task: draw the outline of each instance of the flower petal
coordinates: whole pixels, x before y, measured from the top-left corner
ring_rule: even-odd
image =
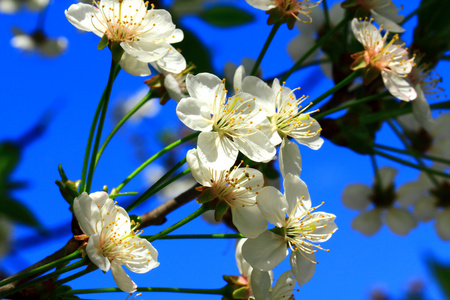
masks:
[[[134,76],[147,76],[151,74],[151,72],[148,66],[148,64],[149,63],[140,61],[126,52],[124,52],[119,63],[119,64],[123,70],[130,74]]]
[[[94,201],[90,198],[86,192],[83,192],[82,194],[74,199],[73,208],[74,213],[83,232],[88,236],[92,236],[97,232],[96,227],[97,222],[100,220],[100,211]]]
[[[100,24],[97,17],[92,17],[93,13],[96,14],[100,14],[97,9],[90,5],[83,3],[77,3],[70,6],[68,10],[65,10],[65,14],[69,22],[77,28],[77,29],[85,31],[92,32],[98,36],[101,37],[105,34],[96,28],[103,28],[103,25]]]
[[[229,139],[225,137],[221,138],[217,132],[201,132],[198,138],[197,145],[197,149],[199,157],[203,164],[207,167],[212,167],[216,169],[229,169],[235,163],[238,153],[235,145]]]
[[[370,236],[374,234],[380,229],[382,224],[381,219],[381,215],[382,211],[379,209],[374,209],[372,210],[367,212],[363,212],[352,221],[352,228],[360,232],[365,235]]]
[[[444,209],[441,213],[439,213],[436,219],[436,229],[438,234],[440,238],[446,241],[450,241],[450,209],[446,208],[448,209]]]
[[[181,99],[177,106],[176,111],[178,118],[188,127],[194,130],[203,131],[212,131],[211,109],[209,105],[209,102],[201,98],[198,99],[190,97]]]
[[[296,281],[291,270],[288,271],[284,272],[278,279],[272,291],[270,299],[290,299],[291,296],[295,287]]]
[[[366,208],[371,203],[370,198],[372,193],[372,189],[368,186],[364,184],[352,184],[345,187],[342,197],[343,204],[348,208],[358,210]]]
[[[313,253],[309,254],[302,251],[292,251],[290,258],[291,269],[294,276],[300,286],[307,282],[311,279],[314,274],[316,266],[315,259],[315,254]]]
[[[264,271],[269,271],[276,267],[288,254],[288,250],[284,238],[270,231],[266,231],[254,239],[249,239],[245,242],[243,246],[242,251],[243,256],[247,262],[249,262],[252,267],[257,268]]]
[[[284,188],[285,192],[286,200],[289,206],[287,214],[290,214],[295,208],[296,212],[293,216],[298,217],[304,214],[311,206],[311,202],[309,192],[306,184],[297,176],[291,174],[287,174],[284,183]],[[301,205],[298,205],[297,201],[301,201]]]
[[[137,286],[123,269],[121,265],[118,262],[114,261],[111,264],[111,271],[114,279],[118,287],[123,291],[128,293],[132,293],[136,291],[137,287]]]
[[[110,262],[108,258],[103,255],[103,251],[100,244],[101,234],[97,233],[91,236],[90,235],[86,248],[86,252],[91,262],[93,263],[103,271],[106,272],[110,269]]]
[[[386,215],[386,223],[393,232],[399,235],[405,235],[409,233],[411,229],[417,226],[417,222],[411,213],[405,209],[396,208],[394,207],[390,207]]]
[[[268,271],[262,271],[258,269],[253,269],[251,273],[250,284],[251,290],[255,299],[269,299],[270,297],[270,291],[272,282],[271,277]]]
[[[296,176],[300,176],[302,169],[302,161],[299,148],[296,144],[290,141],[286,138],[284,138],[281,144],[279,152],[279,165],[281,173],[284,179],[288,173]]]
[[[384,84],[391,94],[401,100],[406,101],[410,101],[416,99],[417,94],[411,82],[405,78],[400,76],[393,72],[389,72],[384,69],[381,73]]]
[[[255,238],[267,229],[267,221],[265,217],[261,213],[257,205],[252,206],[242,207],[231,207],[232,217],[233,224],[235,225],[241,234],[249,238]]]
[[[184,57],[178,51],[173,48],[171,48],[168,53],[161,58],[156,61],[157,66],[165,71],[177,74],[181,72],[186,69],[186,61]]]
[[[271,186],[267,186],[262,189],[259,193],[256,198],[257,204],[263,216],[265,216],[268,221],[274,225],[281,228],[285,222],[286,215],[288,212],[288,205],[284,195],[277,189]]]

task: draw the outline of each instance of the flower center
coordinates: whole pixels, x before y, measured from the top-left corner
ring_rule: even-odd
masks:
[[[138,40],[138,36],[143,34],[153,29],[156,24],[151,24],[151,19],[146,18],[148,12],[147,7],[148,1],[138,6],[134,5],[125,5],[122,0],[112,1],[112,4],[109,3],[105,4],[100,1],[93,3],[92,25],[101,32],[104,32],[109,41],[116,42],[128,42]],[[152,11],[154,6],[152,5]]]
[[[300,98],[297,99],[294,94],[294,90],[299,90],[300,88],[292,90],[288,95],[283,98],[283,94],[284,84],[283,84],[276,96],[275,103],[275,108],[276,112],[270,118],[273,128],[278,131],[278,134],[283,138],[287,136],[291,136],[295,138],[310,138],[320,133],[320,130],[312,133],[308,128],[312,126],[315,120],[310,117],[310,114],[319,110],[317,110],[312,112],[304,113],[312,104],[312,102],[303,108],[301,103],[310,97],[304,95]]]
[[[239,168],[239,166],[234,166],[232,170],[226,170],[226,171],[210,169],[211,175],[211,187],[216,198],[225,201],[230,207],[242,207],[253,206],[256,204],[255,199],[255,194],[253,191],[252,193],[253,187],[248,184],[256,175],[250,175],[245,168]]]
[[[253,123],[253,120],[261,109],[257,111],[252,110],[256,98],[244,99],[238,94],[232,97],[227,98],[227,91],[224,84],[225,80],[224,78],[218,87],[213,102],[213,115],[212,113],[213,130],[219,133],[220,137],[224,136],[231,139],[236,138],[241,138],[246,136],[255,134],[257,129],[260,130],[261,126],[256,127]]]

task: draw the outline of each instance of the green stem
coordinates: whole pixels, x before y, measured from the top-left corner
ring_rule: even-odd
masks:
[[[193,234],[191,235],[168,235],[160,238],[158,238],[163,240],[180,239],[237,239],[244,238],[246,237],[240,234]],[[152,236],[139,236],[142,238],[148,239],[152,238]]]
[[[305,60],[329,38],[343,26],[348,23],[348,19],[344,18],[340,23],[330,30],[321,38],[316,42],[314,46],[307,51],[294,65],[288,72],[284,74],[280,81],[283,82],[287,80],[290,75],[300,67]]]
[[[118,192],[130,181],[137,175],[146,167],[155,160],[174,148],[198,136],[200,132],[196,132],[175,142],[167,146],[157,153],[151,157],[145,162],[140,166],[132,173],[116,188],[117,192]]]
[[[184,225],[193,220],[205,212],[211,209],[204,205],[203,204],[200,208],[187,217],[175,224],[153,236],[147,239],[150,242],[154,241],[160,238],[165,236],[169,233]]]
[[[312,100],[313,105],[315,105],[322,101],[324,99],[331,95],[343,87],[347,85],[351,82],[357,77],[358,77],[360,73],[358,71],[354,71],[344,79],[329,90],[317,98],[313,101]]]
[[[108,144],[115,134],[130,117],[137,111],[150,99],[152,94],[152,90],[150,90],[146,96],[129,112],[123,117],[111,132],[105,140],[99,150],[96,157],[95,166],[96,166],[103,152],[107,146]]]
[[[326,58],[321,58],[323,59],[318,59],[301,65],[297,70],[298,71],[305,68],[316,65],[318,65],[326,63],[330,63],[332,62],[330,59]],[[269,82],[271,82],[275,79],[273,78],[278,78],[282,77],[282,74],[286,73],[284,72],[281,73],[273,77],[266,80],[264,81]]]
[[[83,165],[80,186],[80,191],[83,192],[85,191],[86,178],[89,160],[90,152],[94,135],[95,130],[101,110],[104,105],[104,102],[107,94],[109,82],[111,78],[111,75],[113,64],[112,62],[111,66],[110,73],[107,86],[106,86],[104,91],[102,95],[95,113],[91,126],[87,144],[85,152]],[[114,81],[118,74],[120,70],[120,66],[117,65],[114,70],[113,78],[112,80]]]
[[[76,258],[80,257],[82,255],[78,252],[80,251],[76,251],[71,254],[67,256],[42,266],[24,273],[11,277],[0,282],[0,287],[15,281],[17,281],[30,276],[44,272],[45,272],[53,268],[58,266],[60,264],[67,262]]]
[[[182,288],[137,288],[137,292],[165,292],[184,293],[207,294],[220,295],[224,295],[226,291],[226,288],[214,289],[204,289]],[[66,295],[79,294],[107,293],[116,292],[124,292],[118,288],[101,288],[99,289],[89,289],[71,290],[65,293]]]
[[[79,261],[73,264],[57,270],[51,273],[44,276],[38,278],[34,280],[18,286],[11,290],[6,292],[0,293],[0,298],[2,298],[6,296],[22,290],[28,287],[32,286],[41,282],[55,277],[59,275],[60,274],[68,272],[83,266],[86,262],[87,260],[88,259],[84,258]]]
[[[260,66],[262,60],[265,54],[275,35],[281,25],[281,23],[279,22],[274,24],[268,37],[255,63],[250,74],[251,75],[255,75],[259,66]]]
[[[156,182],[139,197],[125,209],[128,213],[146,200],[163,189],[170,184],[175,181],[187,174],[190,173],[190,169],[188,169],[175,176],[166,182],[164,182],[167,178],[182,166],[186,162],[185,158],[182,160],[173,167],[162,177]]]
[[[323,0],[323,8],[325,20],[325,25],[327,30],[329,30],[331,28],[330,21],[329,12],[327,2],[327,0]]]
[[[376,188],[381,195],[382,193],[382,184],[381,177],[380,175],[378,166],[374,155],[370,155],[371,161],[373,168],[376,180],[375,181],[375,190]]]
[[[64,284],[80,277],[94,271],[98,269],[95,265],[92,264],[87,267],[87,268],[72,275],[60,280],[56,281],[56,286],[60,286]]]
[[[403,135],[393,123],[392,120],[388,119],[387,122],[388,124],[400,140],[404,146],[410,153],[415,159],[420,166],[425,168],[426,166],[419,156],[414,153],[410,144],[406,137]],[[428,172],[426,172],[426,173],[430,180],[433,184],[438,185],[437,179]]]
[[[379,99],[384,97],[390,95],[389,91],[385,91],[383,92],[378,94],[365,97],[349,102],[343,104],[339,106],[320,113],[314,115],[315,119],[320,119],[328,115],[336,112],[341,110],[349,108],[355,105],[358,105],[365,102],[369,102],[370,101]]]
[[[409,150],[404,150],[391,147],[383,145],[375,144],[374,143],[374,147],[375,147],[385,150],[407,155],[418,155],[425,159],[428,159],[433,161],[440,162],[446,164],[450,166],[450,160],[446,160],[446,159],[434,156],[428,155],[418,152],[414,151],[413,149]]]
[[[386,158],[404,165],[423,171],[428,172],[432,174],[446,178],[450,178],[450,174],[448,174],[432,169],[425,167],[419,166],[402,159],[393,156],[378,150],[374,149],[374,153],[378,155]]]
[[[100,142],[104,123],[108,106],[113,83],[115,78],[114,76],[115,70],[117,63],[114,62],[114,59],[111,59],[111,65],[110,74],[107,85],[103,105],[100,116],[99,123],[97,128],[96,137],[94,142],[94,146],[92,152],[87,180],[86,183],[86,191],[89,195],[96,164],[95,161],[99,147]]]
[[[405,23],[415,15],[421,10],[425,8],[432,3],[434,2],[432,1],[421,1],[421,3],[419,7],[414,10],[404,18],[402,22],[399,23],[399,25],[403,25]]]

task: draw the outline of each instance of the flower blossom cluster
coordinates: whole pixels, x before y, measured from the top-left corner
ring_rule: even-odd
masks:
[[[190,96],[180,100],[177,109],[177,115],[182,122],[191,129],[200,131],[196,148],[189,151],[186,157],[190,169],[197,182],[202,186],[198,190],[202,192],[196,201],[206,203],[214,208],[216,221],[220,220],[226,211],[230,208],[233,223],[239,232],[248,238],[242,246],[242,256],[258,274],[264,277],[286,257],[291,248],[291,273],[283,274],[280,282],[291,282],[289,278],[295,278],[300,285],[310,280],[314,273],[316,262],[314,253],[319,249],[326,250],[319,244],[329,239],[337,229],[334,222],[335,216],[324,212],[314,212],[318,207],[312,207],[307,186],[299,177],[302,170],[300,151],[297,143],[307,146],[312,149],[319,149],[324,141],[320,137],[321,127],[307,110],[310,104],[302,105],[308,96],[297,97],[295,93],[298,89],[293,90],[279,83],[276,78],[270,86],[258,77],[246,76],[245,69],[241,66],[236,71],[233,81],[233,94],[229,94],[224,81],[209,73],[187,76],[186,87]],[[284,181],[284,195],[276,187],[264,186],[264,176],[259,170],[243,165],[243,161],[236,163],[239,152],[256,163],[266,163],[275,159],[276,149],[279,145],[279,165]],[[263,290],[265,295],[255,299],[274,299],[269,294],[270,282]],[[268,229],[269,222],[273,225],[273,229]],[[290,138],[298,142],[291,142]]]

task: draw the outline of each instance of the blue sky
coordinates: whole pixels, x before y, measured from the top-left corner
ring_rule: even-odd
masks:
[[[47,59],[34,54],[28,55],[10,46],[11,26],[19,26],[26,31],[33,30],[37,18],[35,14],[23,11],[16,15],[1,15],[0,44],[3,55],[3,74],[1,82],[0,139],[16,139],[34,125],[47,110],[54,114],[43,137],[25,149],[21,163],[13,174],[14,179],[28,181],[28,187],[15,193],[16,197],[29,207],[49,230],[67,223],[72,217],[54,182],[59,177],[57,167],[61,163],[69,178],[75,180],[79,179],[86,141],[92,117],[108,77],[110,54],[107,50],[100,51],[96,49],[99,39],[93,33],[80,33],[65,19],[64,12],[70,4],[65,1],[55,1],[50,8],[45,28],[50,36],[66,36],[69,42],[67,52],[55,59]],[[319,252],[316,256],[319,262],[313,279],[302,287],[296,295],[297,299],[366,299],[375,288],[382,288],[399,300],[413,280],[423,280],[428,299],[444,299],[425,265],[424,258],[430,255],[448,263],[448,245],[437,237],[432,223],[422,223],[406,237],[394,235],[385,225],[375,236],[367,237],[353,230],[350,225],[357,212],[345,208],[341,201],[342,190],[350,183],[371,184],[373,175],[369,158],[354,153],[326,141],[317,152],[301,146],[303,162],[302,178],[308,185],[313,203],[325,202],[322,210],[336,214],[339,231],[324,245],[330,252]],[[132,274],[133,280],[141,287],[218,288],[224,285],[222,274],[238,275],[234,257],[234,240],[180,240],[163,240],[152,243],[159,250],[161,266],[144,275]],[[180,124],[175,115],[175,105],[172,101],[163,107],[158,117],[124,127],[107,148],[97,168],[92,190],[100,190],[103,185],[116,186],[143,161],[136,156],[131,137],[138,132],[145,137],[142,147],[150,154],[158,151],[153,142],[161,130]],[[237,5],[255,14],[255,22],[242,27],[225,30],[213,27],[194,17],[184,18],[183,24],[197,32],[214,55],[213,63],[219,77],[226,62],[231,61],[238,64],[244,56],[256,58],[270,30],[264,12],[253,9],[241,0]],[[70,236],[67,230],[55,233],[61,237],[28,249],[20,246],[13,249],[14,253],[1,261],[3,269],[13,274],[60,248]],[[283,25],[262,63],[264,77],[272,77],[293,64],[286,52],[288,42],[299,33],[295,30],[289,32]],[[104,132],[108,133],[113,128],[112,107],[144,86],[143,79],[121,72],[114,85],[111,98],[111,105]],[[310,78],[324,78],[320,71],[310,68],[296,74],[287,82],[287,86],[302,86],[302,91],[313,99],[331,87],[331,81],[324,79],[312,86]],[[111,274],[97,271],[73,282],[73,288],[115,287]],[[210,226],[199,218],[174,233],[232,233],[224,225]],[[379,166],[389,165],[400,169],[396,182],[397,186],[417,178],[418,172],[379,158]],[[163,293],[146,293],[140,299],[220,299],[220,296],[178,295]],[[172,224],[188,215],[199,206],[195,203],[191,203],[168,216],[167,225]],[[24,226],[15,226],[12,240],[22,240],[36,233]],[[377,140],[389,145],[401,147],[386,127],[377,136]],[[126,186],[128,191],[143,191],[148,184],[143,176]],[[416,7],[418,1],[396,1],[397,5],[405,5],[402,12],[405,16]],[[448,62],[441,62],[437,70],[444,78],[444,88],[448,87],[445,78],[448,73]],[[126,299],[125,293],[105,296],[99,295],[89,297],[100,299]],[[289,268],[287,261],[274,270],[276,277]],[[158,201],[150,201],[137,211],[144,212],[157,205]],[[145,228],[145,235],[155,234],[166,227]],[[415,21],[414,17],[405,27],[412,30]],[[403,36],[407,44],[411,39],[411,31]]]

